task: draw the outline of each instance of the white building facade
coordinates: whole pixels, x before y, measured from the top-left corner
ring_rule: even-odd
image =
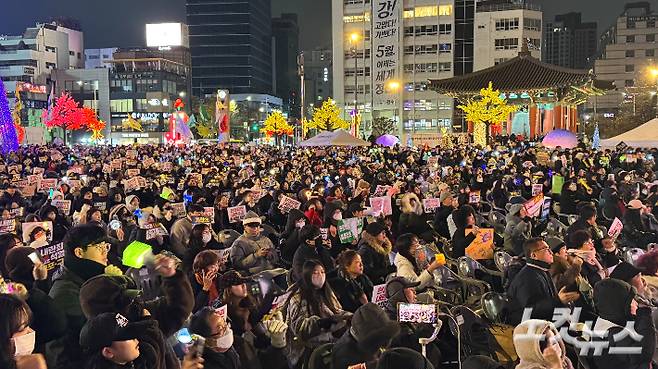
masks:
[[[110,64],[108,62],[113,60],[113,55],[119,48],[100,48],[96,49],[84,49],[85,59],[85,68],[88,69],[105,68],[109,68]]]
[[[428,80],[453,77],[454,13],[454,0],[337,0],[332,2],[333,72],[333,87],[334,99],[344,113],[344,118],[349,120],[355,104],[362,119],[359,136],[367,136],[371,130],[372,119],[381,116],[393,118],[397,123],[396,135],[415,134],[426,132],[439,132],[442,127],[452,129],[453,99],[428,90]]]
[[[541,59],[542,28],[542,12],[538,5],[526,3],[495,3],[481,2],[477,7],[475,18],[474,43],[475,50],[474,65],[475,71],[490,67],[516,57],[521,49],[524,42],[528,42],[528,48],[534,58]]]

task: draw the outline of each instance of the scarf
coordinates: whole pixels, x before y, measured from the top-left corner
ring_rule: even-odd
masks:
[[[572,254],[581,258],[585,262],[590,265],[595,267],[597,269],[597,273],[604,279],[607,278],[607,269],[603,268],[596,256],[596,251],[594,250],[589,251],[574,249],[568,249],[567,252],[568,254]]]
[[[66,268],[85,281],[92,278],[105,272],[105,267],[101,264],[91,260],[86,259],[82,259],[72,255],[66,255],[64,259],[64,265]]]

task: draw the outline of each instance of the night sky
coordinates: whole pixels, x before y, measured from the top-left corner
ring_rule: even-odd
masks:
[[[80,20],[85,34],[85,47],[90,48],[119,46],[124,48],[145,45],[144,24],[169,21],[185,21],[185,0],[22,0],[18,1],[4,1],[0,10],[0,34],[17,35],[29,26],[33,26],[36,21],[44,20],[51,16],[67,16]],[[306,50],[321,46],[331,47],[331,0],[272,0],[272,11],[274,16],[284,12],[298,12],[300,19],[301,47]],[[544,21],[552,20],[555,14],[575,11],[583,13],[583,21],[599,21],[599,34],[614,22],[616,18],[623,10],[624,0],[534,0],[544,8]],[[653,10],[658,12],[658,0],[650,0]]]

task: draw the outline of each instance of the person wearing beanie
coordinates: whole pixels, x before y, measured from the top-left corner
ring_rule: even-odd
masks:
[[[403,347],[397,347],[385,351],[381,356],[377,364],[376,369],[396,369],[400,368],[411,369],[435,369],[431,362],[417,351]]]
[[[274,269],[278,260],[278,256],[271,240],[263,234],[261,226],[262,222],[261,218],[255,213],[249,210],[242,222],[244,227],[244,233],[233,242],[230,253],[230,259],[232,264],[238,271],[242,271],[249,275],[261,272],[267,270]]]
[[[131,321],[153,321],[153,328],[144,333],[142,340],[150,342],[157,346],[154,350],[159,353],[157,358],[163,365],[159,368],[179,368],[178,361],[166,339],[181,329],[192,312],[194,301],[192,290],[188,279],[182,271],[176,269],[174,260],[165,256],[157,255],[154,261],[154,268],[161,278],[160,290],[163,296],[146,302],[141,296],[141,291],[137,289],[136,283],[129,276],[102,274],[88,280],[81,286],[79,299],[80,307],[85,317],[89,319],[105,313],[119,313]]]
[[[513,255],[523,255],[523,243],[531,237],[532,231],[532,223],[523,204],[512,204],[510,208],[509,212],[506,216],[506,220],[504,238],[504,246],[506,251]]]
[[[374,285],[383,284],[388,274],[395,272],[396,268],[391,264],[389,255],[392,250],[392,244],[386,235],[385,226],[379,222],[374,222],[367,225],[358,244],[358,252],[361,256],[364,267],[364,272],[370,279]]]
[[[204,212],[204,207],[197,204],[192,204],[187,207],[187,214],[186,216],[175,221],[171,227],[170,236],[171,250],[180,258],[184,257],[192,230],[193,226],[192,218],[195,217],[202,216]]]
[[[452,192],[446,189],[447,190],[442,191],[439,198],[441,204],[439,208],[435,211],[433,226],[434,224],[434,229],[440,236],[450,240],[451,237],[448,226],[448,219],[452,213],[456,208],[456,196],[454,196]]]
[[[320,228],[311,224],[307,224],[300,230],[300,244],[294,255],[292,265],[292,282],[300,280],[304,262],[311,259],[319,260],[322,263],[327,274],[333,273],[335,267],[334,262],[329,251],[330,241],[322,239]]]
[[[529,319],[516,326],[513,333],[513,340],[515,349],[519,359],[519,363],[514,369],[573,369],[573,365],[567,356],[567,352],[565,346],[554,325],[549,321],[534,319]]]
[[[139,209],[140,201],[139,197],[135,195],[128,195],[125,200],[125,204],[128,209],[131,213],[138,209]]]
[[[597,369],[616,369],[620,368],[639,369],[651,368],[653,355],[656,348],[656,334],[650,307],[641,306],[635,301],[636,291],[632,286],[621,280],[610,278],[598,282],[594,287],[594,301],[599,317],[594,326],[593,331],[602,333],[604,338],[596,337],[591,340],[596,341],[602,340],[607,343],[601,355],[594,355],[593,361]],[[629,329],[629,323],[632,323],[633,334]]]
[[[56,308],[54,302],[51,297],[47,294],[49,290],[48,273],[45,264],[39,262],[35,263],[30,259],[29,255],[36,252],[32,247],[15,247],[9,250],[4,261],[7,272],[6,276],[14,282],[22,283],[27,288],[27,298],[25,301],[32,311],[33,315],[30,326],[37,332],[36,337],[36,346],[35,351],[41,353],[45,353],[45,343],[62,336],[66,333],[66,316]]]
[[[334,345],[331,356],[332,364],[334,368],[346,368],[352,365],[362,363],[370,363],[374,366],[380,352],[389,346],[392,339],[400,333],[399,322],[389,319],[382,307],[370,302],[357,309],[352,318],[351,322],[351,326]]]
[[[281,237],[283,239],[283,243],[281,246],[281,258],[289,264],[291,264],[295,253],[300,243],[300,231],[306,224],[307,220],[303,212],[298,209],[291,209],[288,214],[285,227]]]
[[[80,305],[80,289],[84,282],[98,275],[103,274],[108,262],[108,254],[110,247],[105,230],[95,224],[84,224],[75,227],[70,230],[64,240],[65,257],[63,265],[53,279],[53,283],[49,295],[53,300],[55,307],[66,316],[67,333],[62,337],[49,343],[47,349],[48,362],[53,364],[55,369],[75,367],[82,367],[78,353],[80,349],[78,341],[79,332],[86,320]]]
[[[632,264],[624,261],[615,266],[612,270],[609,277],[616,279],[621,280],[633,286],[638,294],[644,297],[645,295],[645,284],[641,275],[641,271]]]

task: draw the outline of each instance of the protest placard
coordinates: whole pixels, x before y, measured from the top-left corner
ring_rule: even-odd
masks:
[[[38,185],[39,181],[41,180],[42,176],[41,174],[34,174],[32,175],[28,175],[27,177],[28,185]]]
[[[5,220],[0,220],[0,234],[13,233],[16,231],[16,220],[14,219],[7,219]]]
[[[25,209],[24,207],[20,207],[18,208],[13,208],[9,210],[10,212],[10,216],[13,218],[20,218],[24,216],[25,214]]]
[[[69,179],[67,182],[72,189],[76,188],[78,189],[82,188],[82,181],[80,180],[75,180]]]
[[[469,203],[472,204],[479,204],[481,200],[481,198],[480,191],[471,191],[469,194]]]
[[[22,165],[18,164],[14,165],[11,165],[7,167],[7,170],[9,174],[18,174],[20,173],[22,169]]]
[[[22,231],[23,243],[28,244],[31,242],[30,237],[30,233],[37,227],[43,228],[46,232],[46,237],[49,242],[53,241],[52,240],[52,231],[53,227],[52,225],[52,221],[45,221],[41,222],[28,222],[22,224]]]
[[[524,207],[529,217],[536,217],[540,215],[542,209],[543,201],[544,203],[544,198],[543,194],[539,194],[531,198],[531,199],[524,203]]]
[[[204,211],[203,216],[207,217],[214,220],[215,216],[215,211],[214,207],[204,207]]]
[[[380,197],[371,197],[369,200],[372,211],[373,216],[377,217],[383,214],[385,216],[392,214],[392,210],[391,197],[389,196],[384,196]]]
[[[238,206],[232,207],[228,207],[227,209],[229,221],[231,223],[236,223],[241,221],[246,217],[247,209],[246,211],[246,206],[242,205]]]
[[[146,240],[151,240],[159,236],[168,236],[168,233],[166,229],[162,224],[158,223],[153,223],[145,225],[146,231]]]
[[[562,188],[564,184],[564,177],[560,175],[553,175],[552,180],[552,187],[551,192],[554,194],[560,194],[562,190]]]
[[[40,167],[35,167],[34,169],[33,167],[32,174],[35,175],[43,175],[45,173],[45,169]]]
[[[371,301],[376,304],[383,308],[384,308],[388,299],[386,293],[386,284],[381,284],[379,285],[375,285],[373,288],[372,299]]]
[[[135,177],[125,180],[124,181],[124,190],[127,192],[135,191],[135,190],[139,189],[139,179],[136,177]]]
[[[74,174],[82,175],[84,172],[84,168],[81,166],[77,165],[72,167],[67,170],[67,175]]]
[[[386,186],[378,185],[375,190],[373,194],[374,197],[380,197],[386,195],[391,187],[392,186]]]
[[[280,209],[282,213],[286,214],[292,209],[299,209],[302,203],[298,201],[287,196],[283,195],[280,201],[279,208]]]
[[[19,188],[20,191],[23,196],[28,197],[34,196],[36,192],[36,185],[30,185],[23,187]]]
[[[623,229],[623,224],[619,218],[615,217],[615,218],[608,231],[608,236],[612,238],[617,238]]]
[[[475,260],[488,260],[493,258],[494,244],[494,228],[480,228],[479,232],[476,237],[466,249],[465,252],[466,255]],[[467,236],[472,233],[472,229],[465,229],[465,235]]]
[[[140,170],[136,168],[126,169],[126,176],[127,178],[131,178],[139,175],[140,174]]]
[[[328,228],[320,228],[320,231],[322,240],[327,240],[328,238]]]
[[[38,184],[38,188],[39,192],[48,192],[52,189],[54,190],[57,186],[57,179],[41,179]]]
[[[441,206],[440,199],[438,198],[427,198],[429,199],[424,199],[422,200],[423,206],[425,210],[425,213],[431,213]]]
[[[278,309],[282,307],[292,292],[288,292],[284,294],[279,296],[278,296],[273,300],[271,309],[270,311]]]
[[[359,238],[363,229],[363,218],[348,218],[346,219],[340,220],[337,222],[338,228],[338,232],[341,243],[350,243]]]
[[[544,201],[542,206],[541,217],[539,217],[543,220],[547,220],[549,218],[551,209],[552,202],[552,198],[550,197],[544,197]]]
[[[178,203],[174,203],[170,204],[172,211],[173,216],[178,217],[182,217],[186,215],[186,211],[185,204],[182,202]]]
[[[201,224],[212,225],[213,221],[213,219],[209,217],[203,216],[194,216],[190,218],[193,225]]]
[[[398,305],[398,321],[403,322],[420,323],[433,324],[437,322],[437,310],[436,305],[432,304],[401,303]]]
[[[535,196],[543,193],[543,184],[533,184],[532,187],[532,196]]]
[[[102,212],[104,212],[106,209],[107,211],[107,202],[96,202],[92,205],[96,208]]]
[[[70,213],[71,205],[71,200],[51,200],[51,205],[55,207],[60,210],[62,214],[67,215],[71,214]]]
[[[144,168],[148,168],[152,166],[155,162],[154,158],[148,157],[147,158],[143,160],[142,164]]]
[[[58,243],[54,244],[37,248],[40,257],[46,267],[49,272],[63,264],[65,254],[63,242]]]

